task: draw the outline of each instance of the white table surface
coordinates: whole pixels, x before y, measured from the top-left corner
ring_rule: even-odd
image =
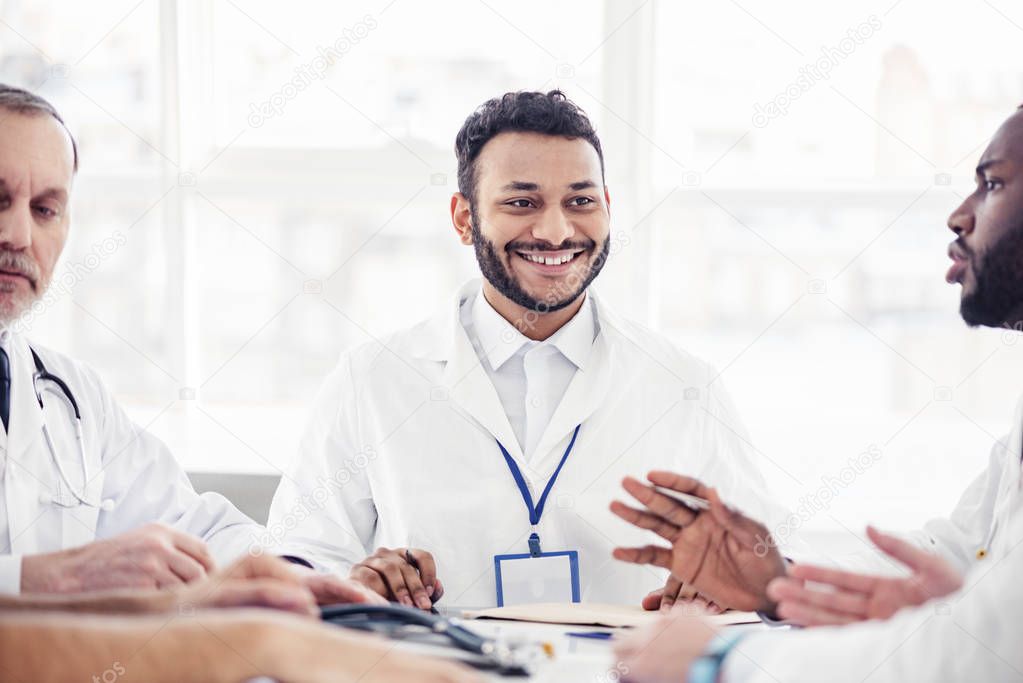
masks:
[[[622,678],[613,651],[614,640],[605,640],[567,636],[567,632],[616,632],[626,636],[631,629],[614,629],[586,626],[528,623],[485,619],[481,620],[461,620],[464,625],[481,635],[523,642],[547,642],[553,647],[553,657],[542,659],[531,677],[511,677],[488,673],[487,680],[496,681],[529,681],[559,683],[603,681],[615,683]],[[419,654],[439,656],[447,658],[458,658],[458,654],[450,649],[410,643],[402,643],[397,646]],[[768,628],[761,624],[730,626],[725,628],[762,629]],[[444,612],[461,613],[452,609]]]

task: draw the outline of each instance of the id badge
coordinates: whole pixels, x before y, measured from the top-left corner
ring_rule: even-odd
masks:
[[[529,553],[500,555],[494,556],[497,602],[498,606],[540,603],[580,603],[580,587],[577,551],[560,551],[533,555]]]

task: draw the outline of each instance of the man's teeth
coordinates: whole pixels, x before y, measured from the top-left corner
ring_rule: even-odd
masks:
[[[535,254],[530,254],[520,253],[521,256],[527,260],[540,264],[551,265],[560,265],[572,260],[578,254],[569,254],[554,257]]]

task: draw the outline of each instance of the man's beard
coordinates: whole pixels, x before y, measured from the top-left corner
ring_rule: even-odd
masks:
[[[972,327],[981,325],[991,327],[1007,326],[1016,327],[1022,321],[1009,318],[1018,317],[1018,312],[1023,310],[1023,221],[1022,220],[979,257],[966,250],[975,279],[975,289],[961,298],[960,313],[965,322]]]
[[[597,276],[605,264],[610,248],[610,235],[605,239],[596,258],[592,260],[584,278],[572,278],[579,281],[577,287],[570,281],[567,286],[572,289],[560,292],[554,287],[543,299],[537,299],[526,291],[501,260],[494,243],[482,234],[480,219],[475,205],[471,205],[472,234],[474,249],[482,275],[500,294],[523,308],[541,313],[547,313],[561,310],[575,301]],[[558,245],[558,249],[584,248],[588,252],[593,250],[595,243],[591,241],[587,244],[574,242]]]
[[[47,282],[41,282],[41,273],[38,265],[33,258],[22,252],[0,249],[0,270],[9,273],[24,275],[29,281],[30,287],[26,293],[16,283],[0,282],[0,325],[8,325],[19,319],[40,297],[46,288]]]

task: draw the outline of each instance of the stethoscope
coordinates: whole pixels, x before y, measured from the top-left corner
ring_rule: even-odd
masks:
[[[113,499],[105,499],[95,502],[88,499],[86,487],[90,481],[88,461],[83,434],[81,412],[73,393],[65,382],[59,377],[48,372],[35,350],[30,348],[35,367],[32,379],[34,392],[43,416],[42,432],[51,457],[64,484],[75,501],[67,501],[46,493],[40,495],[40,503],[51,504],[64,508],[72,508],[82,505],[106,511],[112,510],[115,506]],[[43,393],[47,384],[56,386],[65,403],[70,407],[69,414],[73,414],[73,425],[83,476],[82,485],[80,489],[71,482],[64,469],[45,419]],[[58,391],[50,390],[51,394],[57,395]]]
[[[528,676],[539,660],[543,658],[544,650],[535,644],[513,643],[500,639],[484,637],[462,625],[459,620],[392,603],[388,605],[349,604],[329,605],[320,608],[321,619],[325,622],[348,628],[373,632],[395,639],[415,640],[419,637],[425,637],[424,643],[428,643],[430,637],[439,637],[454,647],[473,656],[463,662],[478,669],[490,670],[505,676]]]

